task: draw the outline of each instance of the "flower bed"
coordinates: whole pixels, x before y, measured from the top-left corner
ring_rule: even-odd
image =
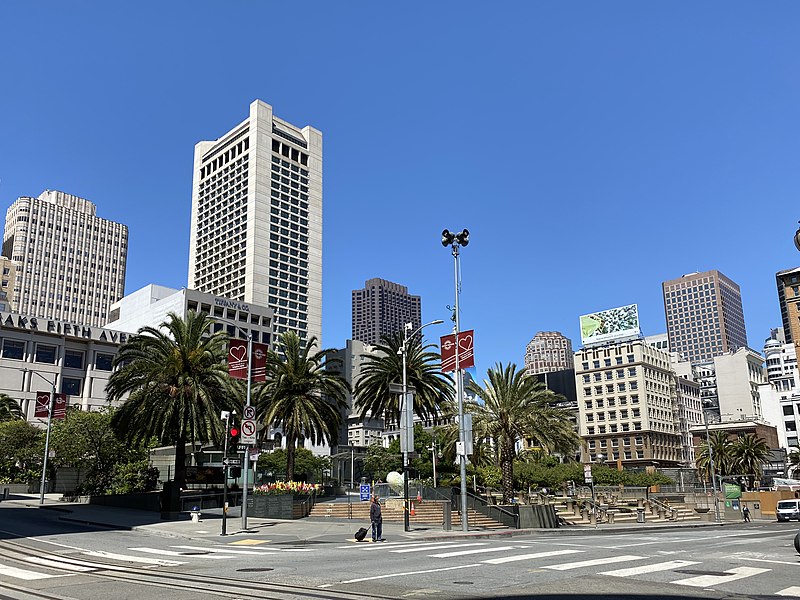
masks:
[[[316,495],[323,493],[320,485],[289,481],[265,484],[254,487],[253,494],[248,500],[248,514],[257,518],[293,519],[307,517],[314,504]]]
[[[277,496],[283,495],[304,496],[308,496],[321,494],[323,488],[318,484],[309,484],[301,482],[287,481],[289,482],[283,482],[269,483],[254,487],[253,492],[254,495]]]

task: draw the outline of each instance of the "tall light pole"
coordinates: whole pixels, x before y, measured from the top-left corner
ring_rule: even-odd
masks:
[[[719,501],[717,492],[715,466],[713,456],[713,452],[711,444],[705,403],[702,403],[701,407],[703,415],[703,422],[704,422],[707,447],[711,472],[712,484],[712,489],[714,497],[715,511],[715,522],[720,522]]]
[[[51,431],[52,419],[55,403],[55,374],[52,382],[36,371],[29,371],[39,377],[51,386],[51,391],[49,401],[48,416],[47,421],[45,447],[44,452],[42,474],[40,486],[40,505],[43,505],[45,500],[45,487],[47,470],[49,453],[49,440]],[[25,369],[26,373],[29,370]]]
[[[247,366],[246,407],[251,407],[252,363],[253,337],[252,331],[243,328],[236,323],[216,316],[214,320],[225,322],[237,328],[239,332],[246,335],[247,343]],[[248,529],[247,522],[247,505],[249,469],[249,457],[250,453],[248,448],[244,454],[242,478],[242,496],[241,519],[241,528],[246,531]],[[225,476],[227,479],[227,470],[225,470]],[[226,442],[227,440],[227,429],[226,431]]]
[[[459,264],[459,247],[466,247],[469,242],[469,232],[466,228],[459,233],[455,234],[446,229],[442,233],[441,243],[444,247],[451,246],[454,259],[455,305],[453,313],[455,352],[455,369],[457,404],[459,424],[459,442],[461,451],[459,455],[460,469],[460,483],[462,527],[463,532],[468,531],[466,472],[466,437],[463,398],[463,383],[459,357],[459,349],[458,336],[460,329],[459,300],[460,291]]]
[[[410,510],[409,499],[409,492],[408,459],[409,451],[413,451],[413,448],[409,449],[409,443],[413,436],[408,432],[413,430],[413,402],[410,400],[408,392],[407,369],[407,353],[409,340],[428,326],[443,323],[443,320],[435,320],[420,326],[409,335],[409,331],[413,327],[413,323],[406,323],[404,327],[404,336],[402,346],[400,352],[402,355],[402,378],[403,400],[401,414],[401,420],[405,426],[406,436],[403,453],[404,481],[404,531],[410,531],[409,514]],[[401,433],[403,429],[401,426]]]

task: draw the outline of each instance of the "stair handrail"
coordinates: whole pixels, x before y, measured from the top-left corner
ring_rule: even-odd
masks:
[[[651,505],[655,507],[657,510],[667,512],[670,514],[670,520],[676,520],[678,516],[678,510],[672,507],[667,504],[656,499],[651,497],[649,500]]]
[[[519,515],[495,504],[489,504],[487,500],[468,491],[467,494],[467,509],[471,508],[476,511],[509,527],[519,529]],[[460,512],[460,490],[453,487],[453,495],[451,501],[451,507],[454,512]],[[492,515],[497,512],[497,516]]]

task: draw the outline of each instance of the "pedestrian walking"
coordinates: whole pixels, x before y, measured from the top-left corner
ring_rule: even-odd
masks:
[[[748,507],[744,506],[742,510],[742,511],[744,522],[751,522],[750,515],[750,511]]]
[[[382,520],[381,507],[377,496],[373,496],[370,508],[370,516],[372,531],[372,542],[385,541],[382,536]]]

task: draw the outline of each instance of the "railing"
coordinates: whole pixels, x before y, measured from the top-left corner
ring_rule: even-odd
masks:
[[[467,510],[472,509],[510,528],[519,529],[519,515],[507,510],[500,506],[491,504],[486,500],[471,493],[467,492]],[[454,488],[451,503],[451,510],[455,513],[460,512],[461,506],[460,490]]]
[[[655,508],[659,512],[669,513],[670,517],[669,516],[670,520],[676,520],[678,516],[678,511],[674,508],[665,503],[658,500],[654,498],[650,498],[649,502],[650,502],[651,507]]]
[[[180,508],[181,512],[193,510],[195,506],[200,510],[218,508],[222,508],[223,502],[223,492],[215,492],[200,494],[182,494],[180,497]],[[241,506],[242,491],[228,491],[227,498],[229,507]]]

